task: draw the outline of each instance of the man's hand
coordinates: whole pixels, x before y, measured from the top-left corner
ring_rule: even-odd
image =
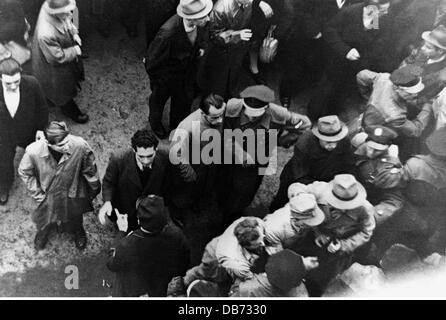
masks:
[[[328,252],[329,252],[333,254],[337,252],[341,249],[341,245],[339,241],[337,240],[333,240],[327,248]]]
[[[304,130],[311,128],[311,121],[307,116],[299,114],[293,113],[292,112],[291,124],[295,126],[295,129]]]
[[[325,235],[318,235],[315,240],[315,243],[318,247],[322,247],[330,242],[331,238]]]
[[[244,30],[240,30],[239,33],[240,39],[243,41],[250,41],[252,37],[252,30],[250,29],[242,29]]]
[[[322,33],[320,32],[312,39],[317,39],[315,40],[322,38]]]
[[[317,257],[303,257],[302,259],[305,269],[308,271],[312,270],[318,267],[319,266],[319,262]]]
[[[99,211],[98,217],[101,224],[104,225],[106,224],[106,215],[110,217],[113,209],[112,205],[110,201],[106,201],[103,205]]]
[[[117,223],[119,231],[126,232],[127,232],[128,228],[128,221],[126,213],[121,215],[118,210],[119,209],[115,209],[117,217]]]
[[[358,50],[354,48],[350,50],[346,56],[347,59],[351,61],[356,61],[360,59],[361,57],[358,51],[356,51]]]
[[[36,133],[35,140],[38,141],[42,139],[44,140],[45,139],[45,135],[44,135],[43,131],[39,130]]]
[[[186,164],[182,164],[178,167],[180,168],[181,176],[185,182],[193,182],[197,180],[197,175],[193,168],[190,165]]]
[[[76,52],[77,56],[81,56],[82,54],[82,53],[81,49],[79,45],[75,45],[74,48]]]
[[[270,5],[267,3],[263,1],[262,0],[259,4],[259,6],[262,11],[267,19],[271,18],[274,14],[274,12]]]

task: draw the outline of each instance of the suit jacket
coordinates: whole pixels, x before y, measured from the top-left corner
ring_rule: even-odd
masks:
[[[19,88],[20,92],[20,102],[15,117],[11,118],[6,106],[3,94],[3,89],[0,89],[0,145],[5,146],[10,146],[14,147],[18,145],[25,147],[35,140],[35,134],[37,130],[43,130],[48,122],[48,107],[41,88],[36,78],[30,76],[22,75],[21,83]]]
[[[138,198],[144,195],[154,194],[163,197],[165,196],[165,182],[167,173],[168,159],[159,149],[152,164],[152,172],[145,189],[143,189],[138,172],[139,169],[136,162],[135,154],[131,149],[117,154],[112,154],[103,180],[103,191],[102,193],[104,201],[111,201],[114,208],[118,209],[121,214],[128,214],[129,231],[138,228],[136,213],[136,202]],[[111,219],[116,221],[116,216],[114,212]]]
[[[169,281],[174,277],[184,275],[189,266],[189,247],[186,239],[182,231],[170,222],[164,228],[160,233],[154,234],[148,234],[143,232],[139,229],[118,240],[117,245],[110,250],[107,266],[110,270],[117,273],[117,282],[114,286],[114,296],[136,297],[147,294],[151,297],[161,297],[167,295],[167,289]],[[123,235],[121,232],[118,237]]]
[[[183,19],[175,14],[165,23],[158,32],[155,38],[151,43],[148,49],[145,62],[145,68],[152,81],[158,82],[180,77],[180,78],[193,79],[192,82],[196,80],[194,78],[196,73],[200,49],[204,49],[206,45],[207,33],[206,29],[198,28],[197,38],[194,45],[191,44],[183,25]]]

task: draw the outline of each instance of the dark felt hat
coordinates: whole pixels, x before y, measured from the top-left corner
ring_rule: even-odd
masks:
[[[288,249],[283,250],[270,256],[266,265],[265,268],[268,280],[272,285],[284,291],[288,291],[300,285],[306,273],[306,270],[303,263],[302,256]]]
[[[137,209],[137,216],[139,220],[141,227],[145,230],[152,232],[160,232],[164,227],[167,223],[168,219],[168,214],[167,207],[165,206],[163,198],[155,195],[149,195],[141,200],[138,204]]]
[[[398,135],[395,131],[387,127],[379,125],[374,126],[368,126],[365,130],[368,136],[366,141],[371,141],[375,143],[374,145],[375,149],[380,150],[386,150],[389,146],[393,144]]]
[[[253,98],[261,101],[267,103],[273,102],[275,99],[275,95],[273,90],[268,87],[264,85],[257,85],[253,86],[250,86],[245,89],[240,93],[240,97],[244,99],[247,98]]]

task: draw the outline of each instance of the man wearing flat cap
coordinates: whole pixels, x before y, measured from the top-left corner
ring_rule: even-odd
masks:
[[[393,144],[397,137],[397,133],[391,129],[383,126],[371,126],[366,128],[365,132],[361,133],[354,137],[355,159],[358,169],[360,182],[363,184],[367,191],[368,199],[375,207],[375,219],[378,226],[401,210],[404,204],[404,198],[402,194],[402,189],[398,186],[399,180],[399,173],[402,166],[397,153],[397,146]]]
[[[421,67],[423,71],[421,75],[424,86],[425,86],[422,92],[420,92],[417,98],[419,104],[422,102],[428,102],[435,98],[445,86],[446,82],[446,77],[443,76],[446,72],[446,28],[444,25],[440,25],[431,31],[427,31],[422,34],[423,44],[411,53],[411,55],[406,58],[401,65],[401,67],[408,65],[415,65]]]
[[[356,174],[356,169],[349,140],[347,138],[348,130],[347,126],[334,115],[319,118],[317,123],[311,131],[304,132],[299,138],[294,148],[294,155],[285,166],[280,176],[280,184],[279,189],[273,201],[270,206],[270,211],[273,212],[281,207],[288,201],[287,194],[288,187],[293,183],[298,182],[305,184],[311,183],[315,181],[323,181],[328,182],[332,180],[336,174],[347,173]]]
[[[289,243],[288,248],[304,256],[313,256],[318,257],[319,267],[309,272],[306,277],[306,285],[310,296],[321,296],[325,290],[330,280],[350,266],[353,256],[357,249],[369,242],[375,229],[374,208],[367,200],[367,193],[365,189],[351,174],[339,174],[330,183],[318,182],[306,186],[308,192],[315,195],[319,206],[325,214],[325,219],[323,223],[314,228],[303,237]]]
[[[427,125],[432,116],[432,106],[430,102],[423,105],[417,105],[417,96],[424,90],[425,86],[422,80],[422,70],[419,66],[409,65],[396,70],[392,74],[386,73],[378,73],[368,70],[361,71],[357,76],[357,80],[360,90],[364,97],[368,99],[366,110],[358,119],[358,125],[365,127],[373,125],[384,125],[396,131],[400,137],[419,137]]]
[[[145,67],[150,79],[152,92],[149,99],[149,123],[151,128],[160,139],[167,138],[167,133],[161,122],[165,103],[171,97],[170,126],[170,130],[177,128],[178,124],[189,114],[192,102],[195,97],[195,88],[198,60],[202,57],[207,46],[208,33],[206,27],[209,21],[209,15],[213,7],[212,0],[182,0],[177,8],[177,13],[164,23],[149,47],[145,59]]]
[[[167,208],[162,197],[150,195],[140,200],[137,206],[137,214],[140,228],[126,235],[127,227],[125,215],[119,215],[118,220],[119,233],[115,244],[110,250],[107,266],[111,271],[116,273],[116,282],[114,288],[113,296],[128,297],[148,296],[153,297],[162,297],[167,295],[168,282],[174,277],[183,275],[189,267],[189,247],[186,239],[181,230],[169,221]]]
[[[20,163],[18,171],[29,192],[38,205],[32,215],[33,221],[36,225],[37,233],[34,241],[36,250],[43,250],[47,242],[50,231],[55,224],[67,224],[68,230],[74,234],[74,241],[77,248],[82,250],[86,247],[87,241],[86,233],[83,227],[83,213],[93,211],[92,200],[100,193],[101,185],[93,151],[83,138],[71,135],[65,123],[52,121],[44,131],[45,139],[41,139],[29,145]]]
[[[259,169],[267,169],[269,160],[277,146],[277,140],[273,140],[278,136],[278,131],[287,126],[292,126],[298,130],[306,130],[311,126],[311,122],[306,116],[291,112],[284,108],[273,103],[275,99],[273,90],[263,85],[247,87],[241,94],[242,99],[232,99],[228,101],[225,113],[224,127],[225,131],[232,132],[234,137],[237,133],[242,133],[244,141],[234,141],[233,137],[225,137],[224,142],[224,159],[231,158],[233,163],[220,166],[219,178],[222,178],[220,182],[220,193],[226,220],[224,225],[228,225],[242,214],[243,210],[249,206],[262,182],[263,176]],[[262,148],[263,146],[263,155],[259,156]]]

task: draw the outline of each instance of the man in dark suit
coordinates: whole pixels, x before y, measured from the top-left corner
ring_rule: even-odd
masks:
[[[167,295],[168,282],[174,277],[184,275],[189,266],[189,245],[182,231],[170,222],[163,198],[151,194],[138,203],[137,214],[140,225],[138,229],[125,236],[128,227],[125,215],[119,215],[118,224],[120,232],[117,238],[117,243],[110,249],[107,266],[111,271],[116,272],[116,282],[114,286],[114,296],[136,297],[141,296],[158,297]]]
[[[175,129],[181,121],[190,113],[190,109],[195,93],[195,89],[197,66],[197,59],[203,55],[207,37],[205,27],[209,21],[209,14],[212,10],[212,0],[182,0],[177,9],[177,14],[171,17],[161,28],[149,47],[145,61],[145,67],[150,79],[152,93],[149,99],[150,110],[149,119],[150,126],[160,139],[168,136],[161,122],[165,104],[171,96],[170,129]]]
[[[309,116],[313,121],[323,116],[337,113],[336,106],[340,105],[341,99],[354,93],[356,88],[355,75],[363,69],[375,70],[373,63],[382,54],[377,46],[379,39],[385,34],[393,15],[389,0],[367,0],[364,4],[359,3],[343,9],[328,23],[321,34],[328,46],[328,64],[326,68],[325,77],[319,84],[308,106]]]
[[[139,197],[150,194],[161,196],[165,195],[165,184],[168,168],[168,158],[162,152],[157,150],[158,146],[158,140],[154,134],[147,130],[138,130],[132,138],[132,149],[112,155],[103,180],[103,197],[104,203],[99,213],[99,218],[102,224],[106,223],[106,215],[114,222],[117,218],[114,208],[121,213],[128,215],[129,232],[138,228],[138,223],[136,215],[136,204]]]
[[[11,57],[0,62],[0,71],[2,86],[2,90],[0,90],[0,205],[4,205],[8,201],[9,193],[14,177],[14,162],[15,150],[17,146],[25,147],[31,143],[38,137],[43,137],[43,130],[48,123],[48,109],[45,98],[38,82],[35,78],[31,76],[21,75],[21,69],[19,63]]]

